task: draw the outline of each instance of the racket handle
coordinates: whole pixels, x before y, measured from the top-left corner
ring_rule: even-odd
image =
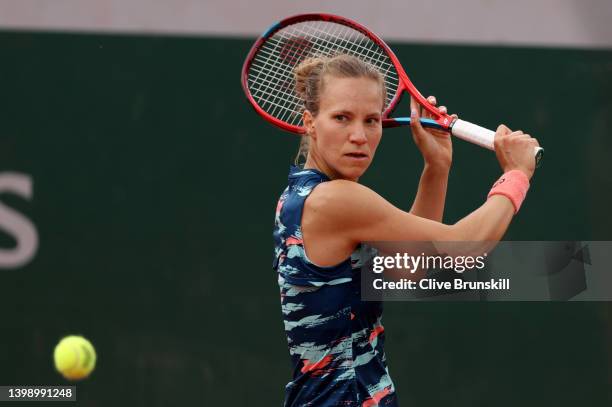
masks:
[[[490,150],[494,150],[494,140],[495,132],[472,123],[457,118],[453,123],[451,127],[451,134],[457,137]],[[536,167],[540,164],[544,151],[543,147],[534,147],[534,155],[536,162]]]

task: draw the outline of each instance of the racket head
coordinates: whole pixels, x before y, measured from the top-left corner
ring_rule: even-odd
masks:
[[[293,74],[294,68],[307,58],[318,56],[331,56],[343,53],[353,55],[375,66],[384,76],[387,95],[383,111],[383,118],[388,118],[397,105],[404,90],[408,91],[424,107],[434,115],[437,122],[443,115],[421,95],[411,82],[392,50],[376,35],[360,24],[340,16],[321,13],[311,13],[292,16],[274,24],[254,43],[243,65],[241,79],[243,89],[250,103],[261,116],[274,125],[292,133],[299,134],[305,133],[302,123],[302,102],[295,92],[295,84]],[[394,125],[392,120],[383,120],[384,127],[390,127]]]

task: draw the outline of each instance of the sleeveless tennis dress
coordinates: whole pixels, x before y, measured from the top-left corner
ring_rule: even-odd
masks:
[[[384,329],[381,323],[382,302],[362,302],[360,298],[360,267],[375,251],[363,245],[357,248],[350,257],[336,266],[320,267],[313,264],[306,256],[301,233],[301,218],[306,198],[317,185],[330,180],[325,174],[313,169],[301,169],[292,165],[289,175],[289,184],[278,201],[273,237],[275,246],[273,268],[277,271],[285,329],[293,368],[293,379],[285,386],[285,407],[310,406],[358,406],[362,407],[385,406],[398,406],[394,386],[387,369],[384,350]]]

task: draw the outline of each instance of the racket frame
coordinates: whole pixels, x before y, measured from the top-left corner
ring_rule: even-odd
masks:
[[[360,24],[348,19],[337,15],[324,13],[309,13],[291,16],[271,25],[254,44],[251,48],[243,65],[241,79],[243,89],[250,103],[263,118],[274,125],[295,134],[304,134],[305,130],[303,126],[292,125],[274,117],[261,108],[252,95],[248,85],[248,78],[249,70],[257,52],[270,37],[283,28],[298,23],[310,21],[325,21],[345,25],[358,31],[370,39],[384,50],[397,72],[399,81],[395,94],[382,114],[382,125],[386,128],[401,126],[407,124],[407,119],[397,120],[389,117],[398,105],[404,90],[414,97],[427,111],[433,115],[434,119],[421,119],[422,124],[427,127],[450,131],[453,119],[450,115],[441,113],[437,108],[429,103],[413,84],[404,70],[395,54],[382,39]]]
[[[243,65],[241,79],[243,89],[250,103],[263,118],[274,125],[289,132],[300,135],[306,132],[305,127],[290,124],[276,118],[268,113],[258,105],[251,93],[248,84],[248,72],[257,52],[270,37],[283,28],[297,23],[309,21],[324,21],[344,25],[354,29],[367,37],[383,49],[391,61],[398,74],[398,85],[395,94],[382,114],[382,127],[387,128],[408,125],[411,118],[389,118],[401,99],[403,91],[407,91],[415,100],[433,116],[431,119],[420,119],[422,126],[447,131],[456,136],[494,151],[493,140],[494,133],[490,130],[466,121],[456,119],[446,113],[442,113],[421,94],[409,78],[396,55],[382,39],[361,24],[346,18],[337,15],[325,13],[308,13],[288,17],[270,26],[251,48]],[[538,167],[545,151],[542,147],[534,147],[534,154]],[[453,129],[453,124],[457,124],[457,129]]]

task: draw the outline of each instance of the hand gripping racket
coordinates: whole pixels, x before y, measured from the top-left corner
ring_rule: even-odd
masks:
[[[305,133],[302,121],[302,102],[295,91],[294,68],[307,58],[319,56],[333,56],[339,54],[349,54],[357,57],[378,68],[384,76],[387,93],[383,114],[383,128],[410,125],[410,118],[389,118],[398,103],[403,92],[407,92],[424,108],[432,114],[432,119],[420,118],[422,126],[446,131],[462,139],[494,151],[494,131],[440,112],[437,108],[428,102],[412,83],[392,50],[377,36],[361,25],[343,17],[327,14],[303,14],[287,18],[273,25],[255,42],[246,59],[242,71],[242,85],[248,99],[257,112],[268,121],[284,130],[298,134]],[[534,147],[536,166],[540,163],[544,150],[540,147]]]

